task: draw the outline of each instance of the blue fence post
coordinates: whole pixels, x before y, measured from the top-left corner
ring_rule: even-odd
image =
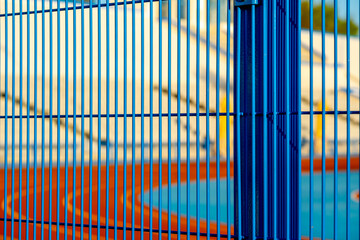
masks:
[[[244,237],[249,239],[264,238],[282,238],[287,239],[300,236],[299,222],[300,220],[299,209],[301,205],[299,189],[300,159],[299,117],[301,113],[298,88],[300,80],[300,65],[298,64],[300,51],[291,51],[298,48],[300,39],[297,34],[300,20],[298,16],[299,1],[281,1],[276,4],[267,4],[267,0],[235,0],[234,10],[234,112],[234,234],[239,239]],[[287,47],[285,50],[281,44]]]

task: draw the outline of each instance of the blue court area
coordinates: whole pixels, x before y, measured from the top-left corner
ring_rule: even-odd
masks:
[[[359,187],[359,171],[352,171],[350,178],[350,188],[352,195],[350,202],[350,227],[351,239],[359,239],[359,201],[357,195]],[[327,173],[326,178],[325,227],[325,239],[333,239],[334,229],[334,173]],[[346,173],[341,171],[338,175],[338,239],[345,239],[346,235]],[[301,210],[302,228],[301,227],[302,236],[309,236],[309,221],[310,179],[309,174],[303,174],[302,179],[302,206]],[[315,238],[321,238],[321,174],[314,173],[314,202],[313,231]],[[220,190],[219,194],[220,200],[220,221],[226,225],[227,219],[227,185],[226,178],[220,179]],[[210,182],[210,221],[216,221],[216,180],[212,179]],[[206,221],[206,181],[200,181],[200,219]],[[190,208],[190,214],[192,218],[196,218],[196,182],[190,182],[190,196],[189,200]],[[181,215],[186,216],[187,190],[187,184],[182,182],[181,186],[180,209]],[[171,210],[173,214],[177,214],[177,184],[171,185]],[[233,215],[234,209],[233,180],[231,177],[230,184],[230,221],[232,225],[234,221]],[[162,210],[166,211],[168,207],[168,188],[166,184],[162,189]],[[159,189],[154,189],[153,194],[153,204],[155,209],[158,209],[159,203]],[[149,205],[149,191],[144,194],[145,204]]]

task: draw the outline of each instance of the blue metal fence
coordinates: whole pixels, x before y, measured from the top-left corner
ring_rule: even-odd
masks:
[[[0,2],[0,172],[3,183],[0,187],[0,234],[5,238],[69,238],[178,239],[182,238],[253,239],[298,239],[302,238],[341,239],[359,239],[359,189],[360,117],[359,84],[360,40],[358,36],[360,9],[358,0],[327,1],[275,0],[167,0],[92,1],[46,0],[13,0]]]

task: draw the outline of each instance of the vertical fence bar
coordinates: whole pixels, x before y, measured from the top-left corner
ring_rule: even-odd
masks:
[[[179,0],[177,2],[177,238],[180,239],[181,221],[181,215],[180,217],[181,209],[180,201],[181,199],[181,185],[180,187],[181,181],[181,137],[180,132],[181,128],[180,115],[181,109],[180,105],[181,87],[181,22],[180,15],[181,1]]]
[[[325,137],[325,87],[325,0],[322,0],[321,14],[322,32],[321,31],[322,37],[322,104],[321,102],[322,108],[322,195],[321,210],[322,214],[321,221],[321,238],[324,240],[325,238],[325,186],[326,182],[325,181],[326,160]]]
[[[124,141],[123,162],[124,168],[123,189],[123,200],[124,204],[123,209],[123,239],[128,239],[126,238],[127,228],[127,208],[126,204],[127,188],[127,1],[124,1],[124,56]],[[116,32],[118,28],[118,22],[116,19]],[[118,148],[116,142],[116,149]],[[118,52],[117,50],[116,53]]]
[[[209,133],[210,135],[209,124],[210,126],[209,115],[209,99],[210,95],[209,88],[209,70],[210,65],[209,60],[210,33],[210,15],[209,11],[210,7],[210,1],[208,0],[206,2],[206,224],[207,240],[211,239],[210,238],[210,171],[210,138]]]
[[[84,55],[84,23],[84,0],[81,0],[81,204],[80,209],[81,207],[80,228],[81,226],[80,233],[80,238],[83,239],[84,235],[84,218],[83,214],[84,210],[84,140],[84,126],[85,128],[84,121],[84,77],[85,79],[84,72],[84,60],[85,62]]]
[[[41,101],[42,102],[41,107],[41,118],[42,122],[41,127],[41,142],[42,140],[41,147],[41,240],[45,239],[44,238],[44,215],[45,201],[44,197],[45,167],[45,90],[44,92],[45,86],[45,2],[46,1],[42,0],[41,12],[42,24],[42,31],[41,29],[42,37],[42,53],[41,57],[42,65],[41,79],[42,84]]]
[[[286,128],[286,151],[285,155],[286,159],[286,239],[290,239],[290,181],[290,95],[289,97],[290,91],[290,46],[289,48],[290,36],[290,0],[285,0],[285,58],[285,82],[285,87],[286,85],[285,94]]]
[[[338,57],[337,46],[338,38],[337,40],[338,28],[338,24],[337,20],[338,16],[338,0],[334,0],[334,226],[333,224],[334,230],[334,240],[338,239],[337,238],[337,212],[338,198],[337,196],[338,188],[337,184],[338,180],[338,128],[338,92],[337,94],[338,86],[338,81],[337,77],[338,73]]]
[[[172,0],[168,1],[168,93],[169,91],[168,98],[168,240],[172,239],[171,238],[171,185],[172,181],[171,176],[171,165],[172,161],[171,156],[171,61],[172,57],[171,52],[171,40],[171,27],[172,23],[171,8],[171,1]]]
[[[219,64],[220,42],[220,0],[217,0],[216,13],[216,217],[217,235],[217,239],[219,240],[220,238],[220,178],[219,174],[220,170],[219,161],[220,163],[219,132],[219,89],[219,79],[220,69]]]
[[[162,239],[162,186],[162,134],[162,1],[159,1],[159,161],[159,189],[158,194],[159,204],[158,209],[159,207],[159,217],[158,221],[159,227],[159,239]]]
[[[23,27],[23,18],[22,1],[20,1],[19,6],[19,10],[21,14],[19,18],[19,43],[19,56],[20,60],[19,65],[19,74],[20,78],[19,83],[19,100],[20,104],[19,113],[19,197],[19,222],[18,237],[22,237],[22,173],[23,169],[22,156],[22,120],[23,120],[22,116],[23,92],[23,45],[22,47],[23,41],[23,33],[22,35]]]
[[[49,94],[49,123],[50,121],[49,128],[49,183],[48,183],[50,187],[49,192],[49,215],[48,219],[49,223],[49,234],[48,232],[49,239],[52,239],[52,184],[52,170],[53,166],[52,147],[53,140],[52,139],[53,134],[52,131],[53,124],[52,126],[53,118],[53,94]],[[50,58],[49,63],[50,67],[49,72],[49,82],[50,92],[54,91],[53,90],[53,32],[53,15],[51,12],[49,15],[49,38]],[[52,9],[52,1],[49,2],[50,7],[48,8]]]
[[[310,0],[310,55],[310,108],[310,133],[309,131],[310,139],[310,153],[309,151],[310,159],[310,190],[309,188],[310,194],[310,200],[309,205],[310,203],[309,212],[310,210],[309,219],[309,238],[313,240],[313,214],[314,208],[313,210],[314,192],[314,176],[313,169],[314,153],[313,126],[313,103],[314,105],[313,98],[313,0]]]
[[[14,193],[15,181],[14,177],[15,171],[15,130],[15,89],[15,28],[16,24],[15,17],[15,3],[13,0],[12,5],[12,118],[12,145],[11,150],[12,148],[11,155],[12,160],[11,169],[11,239],[14,239],[14,205],[15,207],[14,200]]]
[[[109,237],[109,183],[109,178],[110,172],[109,174],[110,154],[110,143],[109,136],[110,138],[109,129],[109,123],[110,125],[109,116],[110,106],[109,95],[110,95],[109,91],[110,85],[110,77],[109,66],[110,62],[109,55],[109,47],[110,49],[109,40],[109,33],[110,29],[109,24],[109,17],[110,13],[109,6],[109,0],[106,0],[106,208],[105,206],[106,214],[106,222],[105,226],[106,234],[106,239],[110,238]]]
[[[263,155],[263,207],[264,205],[263,214],[263,231],[264,239],[268,238],[268,185],[267,187],[268,181],[267,173],[268,169],[268,153],[267,148],[268,150],[267,123],[267,103],[268,99],[267,94],[268,88],[267,90],[268,78],[268,38],[268,25],[267,27],[268,21],[268,1],[264,0],[263,3],[263,97]]]
[[[74,0],[73,3],[73,176],[72,180],[73,190],[73,197],[72,208],[76,210],[76,155],[76,148],[77,144],[76,139],[76,88],[76,83],[77,79],[76,74],[76,37],[77,30],[76,25],[76,0]],[[76,222],[76,214],[74,210],[72,212],[72,239],[75,240],[76,234],[75,230]]]
[[[255,172],[256,166],[256,141],[255,136],[256,132],[255,127],[255,74],[255,7],[253,4],[251,7],[251,87],[251,115],[251,119],[252,133],[251,146],[252,152],[251,156],[252,162],[252,172],[251,177],[252,175],[251,184],[252,188],[251,203],[252,201],[251,208],[251,220],[252,218],[251,229],[252,239],[256,239],[256,214],[255,201],[256,201],[255,197],[256,193],[255,194],[256,188],[256,170]]]
[[[5,1],[5,131],[4,156],[4,172],[5,170],[4,179],[4,202],[8,203],[7,202],[7,194],[8,166],[8,100],[8,46],[8,1]],[[4,204],[4,236],[7,236],[7,204]],[[36,204],[34,208],[35,210],[36,208]],[[36,195],[36,190],[35,193]]]
[[[240,70],[241,36],[241,7],[234,7],[234,66],[234,108],[235,112],[234,127],[234,232],[237,240],[242,238],[242,224],[241,220],[242,216],[241,205],[241,161],[240,148],[241,144],[240,139]]]
[[[98,152],[97,181],[97,239],[100,239],[101,227],[100,229],[101,215],[101,162],[101,78],[102,80],[101,71],[101,36],[102,38],[101,29],[101,1],[98,1],[98,6],[97,4],[98,10],[98,102],[98,117]]]
[[[231,9],[230,1],[227,1],[227,21],[226,25],[227,29],[226,34],[227,34],[226,39],[226,166],[227,200],[227,239],[230,240],[231,236],[231,229],[230,214],[231,210],[230,201],[230,170],[231,172],[230,165],[230,106],[229,108],[230,100],[230,46],[230,42],[231,38],[230,33]]]
[[[29,199],[30,195],[29,193],[30,177],[29,179],[30,171],[30,158],[29,154],[30,148],[29,144],[30,140],[30,135],[29,137],[30,131],[30,97],[30,44],[30,2],[31,1],[27,0],[27,39],[27,43],[26,47],[27,49],[27,54],[26,58],[27,66],[26,73],[27,71],[27,96],[26,100],[27,102],[26,109],[27,107],[26,114],[26,167],[26,236],[26,240],[30,239],[29,238]]]
[[[34,206],[33,211],[33,216],[34,221],[33,228],[33,238],[36,239],[36,225],[35,223],[37,219],[36,217],[37,209],[36,211],[37,201],[37,118],[38,120],[37,111],[37,53],[37,34],[34,34],[34,115],[37,117],[34,117],[34,193],[33,202]],[[34,14],[34,32],[37,32],[37,14]],[[37,9],[37,1],[34,1],[34,9]],[[5,126],[5,136],[7,136],[7,123]],[[7,150],[7,142],[5,142],[5,154]],[[6,100],[7,98],[7,84],[5,88],[6,96]],[[5,113],[5,117],[7,114],[7,107],[5,107],[6,112]],[[7,159],[7,153],[4,158]],[[7,29],[6,31],[6,37],[7,35]],[[5,181],[5,186],[7,186],[6,183]],[[6,51],[6,55],[7,57],[7,53]],[[6,198],[5,196],[5,200],[6,202]],[[4,75],[7,76],[7,74]],[[6,10],[7,12],[7,7]],[[6,69],[7,71],[7,66]],[[6,213],[6,208],[5,211]]]
[[[61,104],[61,98],[60,93],[61,95],[61,88],[60,90],[61,84],[61,50],[62,50],[60,46],[61,37],[60,20],[61,22],[60,15],[60,0],[57,0],[57,49],[58,47],[57,56],[57,96],[57,150],[57,174],[56,172],[57,180],[57,186],[56,213],[56,239],[59,240],[60,236],[60,160],[61,162],[60,155],[61,148],[60,143],[60,116],[61,108],[60,110]],[[91,212],[90,215],[88,216],[91,216]],[[29,112],[26,113],[29,114]]]
[[[92,238],[92,200],[93,194],[92,190],[93,186],[93,134],[93,94],[89,94],[89,150],[89,189],[90,187],[89,197],[88,202],[89,200],[89,223],[88,236],[89,240],[93,239]],[[89,61],[89,87],[92,92],[93,88],[93,4],[94,3],[90,2],[89,11],[89,54],[90,52]],[[100,136],[97,137],[100,138]]]
[[[144,238],[144,185],[144,0],[141,0],[141,217],[140,215],[141,221],[141,240],[145,239]]]
[[[272,3],[272,80],[273,84],[272,88],[273,114],[273,130],[272,128],[273,134],[273,164],[272,168],[273,172],[273,230],[273,238],[277,240],[277,235],[278,225],[277,227],[278,219],[278,193],[277,189],[278,185],[277,166],[278,162],[277,160],[278,156],[277,151],[277,110],[277,90],[278,86],[277,79],[277,52],[278,54],[277,45],[277,1],[273,0]]]
[[[187,95],[186,102],[186,133],[187,131],[186,141],[187,161],[186,159],[187,177],[186,175],[187,181],[186,179],[187,187],[186,185],[187,197],[186,202],[187,208],[186,212],[187,222],[187,239],[189,240],[190,238],[190,202],[190,148],[190,90],[189,92],[190,84],[190,0],[187,0],[187,12],[186,17],[187,15],[186,23],[187,21],[186,36],[186,44],[187,42],[186,49],[186,97]]]
[[[200,16],[200,1],[198,0],[196,2],[196,227],[197,239],[199,240],[200,236],[200,177],[199,152],[199,55],[200,41],[199,43],[200,35],[200,22],[199,24]]]
[[[118,238],[117,234],[118,230],[117,231],[118,222],[117,224],[118,218],[118,133],[118,85],[119,79],[118,68],[119,67],[118,50],[118,0],[115,0],[115,18],[114,16],[115,24],[114,30],[115,34],[115,141],[114,148],[115,152],[114,157],[115,164],[114,175],[115,180],[114,181],[115,188],[114,203],[114,239]],[[125,164],[126,158],[126,141],[123,142],[124,150],[123,148],[124,160],[123,158]],[[125,165],[124,165],[123,172],[124,180],[123,185],[124,183],[124,191],[126,186],[125,183],[126,181],[125,176],[126,172],[125,171]],[[126,123],[125,124],[126,117],[126,113],[124,112],[124,137],[126,133],[126,127],[125,129]],[[126,103],[126,92],[124,92],[124,104]],[[123,228],[123,233],[125,233],[127,229]],[[124,84],[126,84],[126,78],[124,78]],[[124,9],[124,17],[125,15],[125,7]],[[125,104],[124,106],[124,110],[126,109]],[[126,225],[124,221],[123,226]],[[125,3],[127,1],[124,1],[124,5]],[[125,72],[125,67],[124,70]]]
[[[69,119],[68,115],[69,109],[69,56],[69,40],[68,19],[68,0],[66,0],[65,3],[65,130],[66,128],[65,135],[65,193],[64,191],[65,199],[65,206],[64,213],[65,217],[65,222],[64,237],[68,237],[67,233],[68,229],[68,174],[68,141],[69,134],[68,133]]]
[[[135,152],[135,143],[136,139],[135,130],[135,115],[136,107],[135,103],[136,85],[135,86],[136,78],[136,74],[135,70],[136,70],[135,58],[136,50],[135,46],[136,34],[135,29],[136,25],[135,18],[135,0],[132,0],[132,195],[131,199],[132,205],[133,206],[134,206],[135,200],[135,163],[136,159]],[[135,215],[134,207],[133,207],[131,212],[131,239],[134,240],[135,231],[134,227]]]
[[[149,203],[150,207],[149,214],[149,239],[152,239],[153,235],[153,181],[153,0],[150,0],[150,44],[149,48],[150,52],[150,77],[149,75],[150,81],[150,97],[149,101],[150,109],[150,118],[149,129],[150,129],[149,156],[150,160],[149,165],[150,171],[149,175],[150,195]]]
[[[347,131],[346,138],[346,194],[346,239],[349,240],[351,235],[350,232],[350,163],[351,165],[350,158],[350,129],[350,85],[350,1],[346,0],[346,56],[347,60],[346,65],[346,80],[347,84],[346,93],[346,116],[347,114],[346,121],[346,133]]]
[[[297,11],[298,9],[297,16],[297,25],[298,23],[297,32],[297,45],[296,43],[297,51],[297,72],[296,70],[297,76],[297,93],[298,97],[297,102],[298,106],[298,120],[297,131],[298,139],[297,137],[298,145],[297,153],[298,163],[298,198],[298,203],[299,201],[298,207],[302,206],[301,185],[301,179],[302,175],[301,174],[302,170],[301,151],[302,145],[300,144],[301,142],[301,7],[302,1],[298,0]],[[297,222],[298,234],[297,236],[300,240],[301,236],[301,211],[298,211],[298,224]]]

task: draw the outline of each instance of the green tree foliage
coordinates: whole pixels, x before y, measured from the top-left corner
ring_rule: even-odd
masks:
[[[334,7],[327,4],[325,6],[325,20],[326,18],[325,27],[325,31],[328,32],[334,32]],[[309,29],[310,25],[310,18],[309,20],[310,12],[310,5],[308,1],[304,1],[303,3],[302,1],[301,18],[301,27],[305,29]],[[314,25],[313,26],[314,30],[321,30],[322,28],[322,18],[321,20],[322,13],[322,9],[321,4],[318,4],[313,6]],[[341,34],[346,34],[346,19],[342,19],[338,17],[338,33]],[[356,35],[358,32],[359,27],[357,25],[350,17],[350,35]]]

